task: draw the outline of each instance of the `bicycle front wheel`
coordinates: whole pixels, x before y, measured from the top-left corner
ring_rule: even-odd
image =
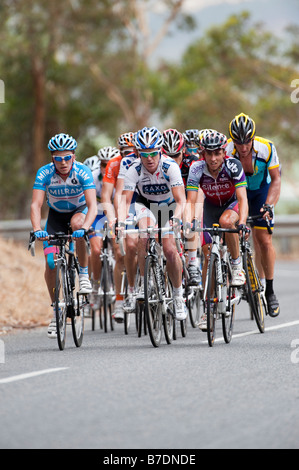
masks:
[[[209,346],[213,347],[215,341],[216,331],[216,323],[218,311],[217,285],[217,263],[218,261],[216,255],[213,253],[211,253],[208,269],[208,274],[207,297],[206,301],[207,323],[207,334]]]
[[[152,257],[150,256],[146,258],[145,270],[144,283],[145,305],[145,313],[147,321],[148,329],[151,341],[154,347],[159,347],[161,341],[162,331],[162,310],[160,300],[160,296],[159,289],[161,288],[158,284],[155,271],[155,263]]]
[[[67,290],[66,269],[65,265],[61,262],[58,261],[56,271],[55,297],[55,308],[56,322],[57,338],[59,349],[62,350],[65,348],[66,334],[67,312]]]
[[[79,266],[77,261],[75,258],[74,263],[75,269],[73,270],[74,276],[74,286],[72,290],[72,306],[70,307],[71,311],[71,315],[72,331],[74,342],[77,348],[82,345],[84,330],[84,310],[89,304],[87,295],[80,295],[79,292],[80,287],[79,284]]]
[[[234,300],[236,296],[236,289],[229,286],[228,291],[228,296],[226,304],[226,313],[222,315],[222,323],[223,335],[224,339],[227,344],[231,342],[233,331],[234,322],[235,316],[235,303],[233,303]]]

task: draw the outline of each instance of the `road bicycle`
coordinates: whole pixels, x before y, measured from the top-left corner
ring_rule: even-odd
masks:
[[[108,226],[108,221],[105,221],[103,229],[99,230],[95,230],[91,233],[103,235],[103,243],[100,256],[101,262],[101,271],[100,288],[98,293],[93,293],[91,296],[91,304],[92,328],[94,331],[95,327],[96,311],[99,310],[99,318],[100,326],[107,334],[109,325],[112,332],[114,330],[113,319],[113,314],[116,295],[115,297],[114,274],[114,259],[112,249],[109,243],[109,234],[110,230]]]
[[[195,231],[204,231],[209,232],[212,238],[212,243],[207,270],[207,274],[206,279],[203,296],[204,309],[207,319],[207,334],[209,347],[213,347],[216,335],[216,327],[217,319],[221,317],[222,323],[222,330],[225,343],[231,343],[235,316],[235,307],[241,300],[241,295],[236,287],[231,286],[232,272],[231,262],[225,239],[225,233],[239,233],[239,229],[223,229],[217,224],[213,224],[213,228],[199,228]]]
[[[248,302],[251,313],[251,317],[255,320],[260,333],[264,333],[265,329],[265,317],[267,314],[267,304],[264,291],[259,274],[254,263],[253,252],[249,240],[246,240],[244,234],[241,238],[241,251],[243,264],[243,268],[245,272],[246,279],[246,283],[243,288],[243,298]],[[247,223],[251,225],[253,221],[262,218],[258,215],[256,216],[252,216],[247,219]],[[269,219],[266,218],[267,229],[269,234],[272,234],[272,230]]]
[[[146,258],[144,278],[144,312],[146,319],[148,332],[153,346],[159,348],[162,338],[162,329],[164,330],[164,334],[167,344],[171,344],[173,337],[173,333],[175,313],[172,291],[172,286],[166,268],[166,261],[164,255],[161,237],[163,233],[167,233],[170,229],[166,227],[162,228],[149,227],[145,229],[137,229],[123,230],[120,234],[118,239],[122,254],[125,254],[124,243],[124,236],[127,234],[148,234],[149,236],[146,249],[147,253]],[[158,239],[155,238],[158,234]]]
[[[79,265],[77,257],[75,254],[75,247],[72,235],[57,231],[54,235],[49,235],[46,239],[57,246],[59,250],[54,261],[56,268],[55,294],[54,307],[56,318],[57,338],[59,349],[64,351],[66,340],[66,333],[67,319],[71,318],[72,331],[74,342],[77,348],[82,345],[84,330],[84,309],[89,303],[87,294],[79,294]],[[30,234],[29,247],[33,256],[35,253],[35,242],[36,238],[33,231]],[[86,235],[85,240],[89,251],[89,241]]]

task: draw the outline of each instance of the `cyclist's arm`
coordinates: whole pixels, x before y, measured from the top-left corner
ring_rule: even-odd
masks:
[[[117,219],[118,217],[119,219],[119,207],[121,203],[121,201],[124,185],[124,179],[122,178],[118,178],[117,181],[115,190],[114,201],[114,206]]]
[[[175,209],[174,216],[175,218],[179,218],[181,220],[183,219],[184,213],[186,206],[186,199],[185,190],[184,186],[178,186],[176,187],[172,187],[172,192],[174,199],[176,203],[176,207]]]
[[[134,193],[134,191],[126,190],[124,192],[123,190],[121,201],[119,205],[118,214],[118,221],[121,222],[125,222],[126,219],[129,213],[131,203]]]
[[[41,230],[42,208],[44,202],[45,196],[45,191],[37,189],[33,189],[32,198],[31,208],[30,213],[31,221],[34,233],[35,232]]]
[[[280,169],[279,167],[277,168],[269,169],[269,173],[271,178],[271,181],[267,196],[266,203],[267,204],[275,206],[278,202],[280,196],[281,186],[281,178]]]
[[[114,187],[113,183],[104,182],[102,187],[102,191],[101,200],[103,210],[108,219],[109,222],[114,222],[115,218],[115,212],[114,207],[112,203],[112,199]]]
[[[246,225],[246,223],[248,216],[248,207],[247,190],[245,186],[241,186],[241,187],[236,188],[236,194],[238,202],[239,208],[239,224],[242,225]]]
[[[201,197],[202,193],[201,190],[195,191],[196,190],[191,190],[187,192],[187,201],[185,213],[185,222],[191,223],[193,220],[197,212],[201,212],[196,210],[197,203]],[[203,204],[201,200],[201,205]],[[202,210],[202,206],[201,207]]]
[[[84,193],[85,199],[88,210],[82,228],[85,228],[87,230],[90,228],[96,217],[97,213],[97,209],[96,190],[94,189],[88,189],[84,191]]]

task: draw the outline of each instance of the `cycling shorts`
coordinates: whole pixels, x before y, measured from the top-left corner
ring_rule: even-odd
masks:
[[[64,213],[58,212],[50,208],[49,211],[48,218],[46,224],[45,229],[51,236],[57,232],[69,233],[70,223],[73,216],[77,213],[82,213],[86,214],[88,210],[86,204],[85,204],[75,209],[73,212],[68,212]],[[47,258],[47,262],[50,268],[50,269],[54,269],[54,254],[59,252],[58,247],[52,242],[44,241],[43,244],[44,253]]]
[[[259,215],[261,209],[265,203],[268,195],[269,185],[264,185],[258,190],[250,191],[252,190],[247,190],[248,203],[249,207],[249,215],[254,216]],[[260,219],[253,221],[252,226],[258,229],[267,229],[267,224],[265,220],[261,217]],[[273,229],[275,222],[274,217],[270,221],[270,225]]]
[[[238,214],[239,212],[238,201],[236,200],[225,205],[221,207],[212,205],[205,199],[204,203],[203,214],[203,228],[211,228],[214,224],[218,224],[221,217],[224,212],[228,210],[232,210]],[[212,243],[212,238],[209,232],[203,232],[202,240],[202,246]]]

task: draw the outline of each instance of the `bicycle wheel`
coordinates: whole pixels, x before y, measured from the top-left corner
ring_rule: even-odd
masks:
[[[66,334],[67,310],[67,290],[66,269],[65,265],[61,262],[58,261],[56,271],[55,297],[55,308],[56,320],[57,338],[59,349],[62,350],[65,348]]]
[[[250,252],[247,249],[243,255],[243,267],[245,271],[246,278],[246,282],[245,289],[247,299],[252,313],[254,317],[260,333],[264,333],[265,329],[265,305],[262,294],[262,290],[261,285],[259,280],[259,276],[255,268],[252,256]]]
[[[198,287],[190,287],[191,291],[188,294],[187,306],[191,325],[193,328],[197,328],[199,324],[200,318],[200,314],[202,299],[202,289]]]
[[[215,339],[216,333],[216,325],[218,308],[217,287],[217,265],[218,261],[216,256],[213,252],[210,257],[208,269],[208,274],[207,297],[206,301],[207,323],[207,334],[209,346],[213,347]]]
[[[103,321],[103,327],[106,334],[108,330],[109,303],[109,289],[110,291],[109,279],[108,264],[107,260],[104,256],[102,261],[101,280],[101,284],[103,291],[103,301],[102,305]]]
[[[74,342],[77,348],[82,345],[84,330],[84,309],[88,304],[87,295],[79,295],[79,267],[77,261],[75,261],[76,270],[75,279],[75,286],[72,292],[72,313],[71,317],[72,325],[72,331]]]
[[[167,344],[171,344],[172,342],[173,337],[174,319],[174,310],[173,299],[172,288],[170,280],[168,275],[166,271],[165,272],[165,296],[166,312],[163,316],[163,323],[164,333]]]
[[[144,283],[145,305],[145,314],[146,316],[148,329],[151,341],[154,347],[159,347],[161,341],[162,331],[162,311],[161,307],[159,291],[161,287],[158,285],[155,270],[156,267],[155,262],[151,256],[148,256],[146,260],[145,269]]]
[[[231,342],[233,331],[234,322],[235,316],[235,304],[232,304],[232,302],[236,296],[236,289],[229,286],[227,294],[226,313],[222,315],[222,325],[223,335],[224,339],[227,344]]]

